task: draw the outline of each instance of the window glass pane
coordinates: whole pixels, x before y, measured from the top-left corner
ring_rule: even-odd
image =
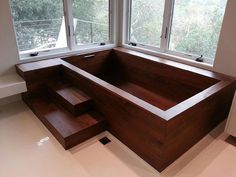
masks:
[[[205,58],[214,59],[218,42],[220,32],[222,24],[224,14],[227,0],[175,0],[174,13],[172,25],[172,29],[169,49],[180,52],[199,55],[203,55]]]
[[[130,31],[130,41],[160,47],[161,38],[162,30],[164,7],[165,0],[132,0],[131,9]]]
[[[15,28],[17,41],[18,43],[19,51],[30,52],[39,50],[43,49],[60,48],[67,46],[66,33],[64,19],[63,0],[11,0],[11,5]]]
[[[88,44],[104,42],[106,42],[110,40],[109,9],[109,0],[74,0],[73,3],[73,9],[74,25],[77,45]]]

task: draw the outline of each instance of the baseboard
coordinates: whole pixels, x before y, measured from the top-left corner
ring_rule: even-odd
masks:
[[[0,106],[8,104],[19,101],[23,100],[21,98],[21,94],[17,94],[17,95],[10,96],[5,98],[0,99]]]

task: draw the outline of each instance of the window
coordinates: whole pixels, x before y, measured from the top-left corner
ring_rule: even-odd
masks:
[[[164,0],[133,0],[131,4],[131,10],[130,31],[130,41],[139,43],[144,44],[160,47],[161,39],[160,37],[162,33],[163,16],[164,10]]]
[[[65,31],[62,30],[65,29],[64,13],[63,6],[63,0],[44,0],[40,1],[36,0],[11,0],[12,13],[14,21],[15,28],[19,51],[22,52],[31,52],[44,49],[60,48],[67,47],[67,42],[62,40],[61,36],[65,36]]]
[[[106,42],[110,40],[110,36],[109,15],[109,0],[75,0],[73,3],[73,7],[74,27],[75,31],[76,43],[77,45],[88,44],[103,42]]]
[[[140,0],[130,0],[129,5],[130,11],[128,20],[130,25],[128,30],[129,37],[127,41],[129,44],[150,49],[155,50],[169,54],[185,57],[191,59],[196,59],[200,57],[204,62],[213,63],[216,51],[221,28],[227,0],[153,0],[144,1]]]
[[[205,57],[210,59],[214,59],[215,55],[222,22],[226,4],[226,0],[175,0],[174,13],[172,25],[172,30],[170,38],[170,50],[176,51],[189,54],[194,54],[199,56],[203,55]]]
[[[102,43],[103,45],[112,42],[111,23],[111,7],[113,0],[39,0],[10,0],[10,2],[18,46],[20,55],[24,57],[32,55],[32,53],[52,52],[76,50],[80,48],[80,46],[92,45],[97,46]]]

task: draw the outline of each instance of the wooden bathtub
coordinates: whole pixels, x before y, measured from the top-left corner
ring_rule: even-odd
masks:
[[[112,50],[77,56],[18,65],[17,68],[18,73],[27,81],[28,89],[28,93],[24,94],[24,100],[34,93],[43,92],[45,84],[56,78],[65,80],[71,83],[94,99],[94,107],[104,115],[108,123],[107,129],[121,141],[142,158],[159,171],[163,170],[175,160],[184,153],[227,117],[231,104],[236,85],[234,79],[212,72],[166,60],[121,48],[117,48]],[[35,83],[36,80],[41,83]]]

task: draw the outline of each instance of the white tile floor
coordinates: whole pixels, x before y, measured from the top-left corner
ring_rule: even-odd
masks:
[[[66,152],[61,146],[28,108],[22,102],[12,103],[12,104],[0,107],[0,177],[178,177],[236,177],[236,152],[235,141],[223,133],[223,124],[212,132],[185,154],[163,172],[159,173],[112,136],[106,132]],[[106,135],[113,141],[105,146],[98,142],[99,138]]]

